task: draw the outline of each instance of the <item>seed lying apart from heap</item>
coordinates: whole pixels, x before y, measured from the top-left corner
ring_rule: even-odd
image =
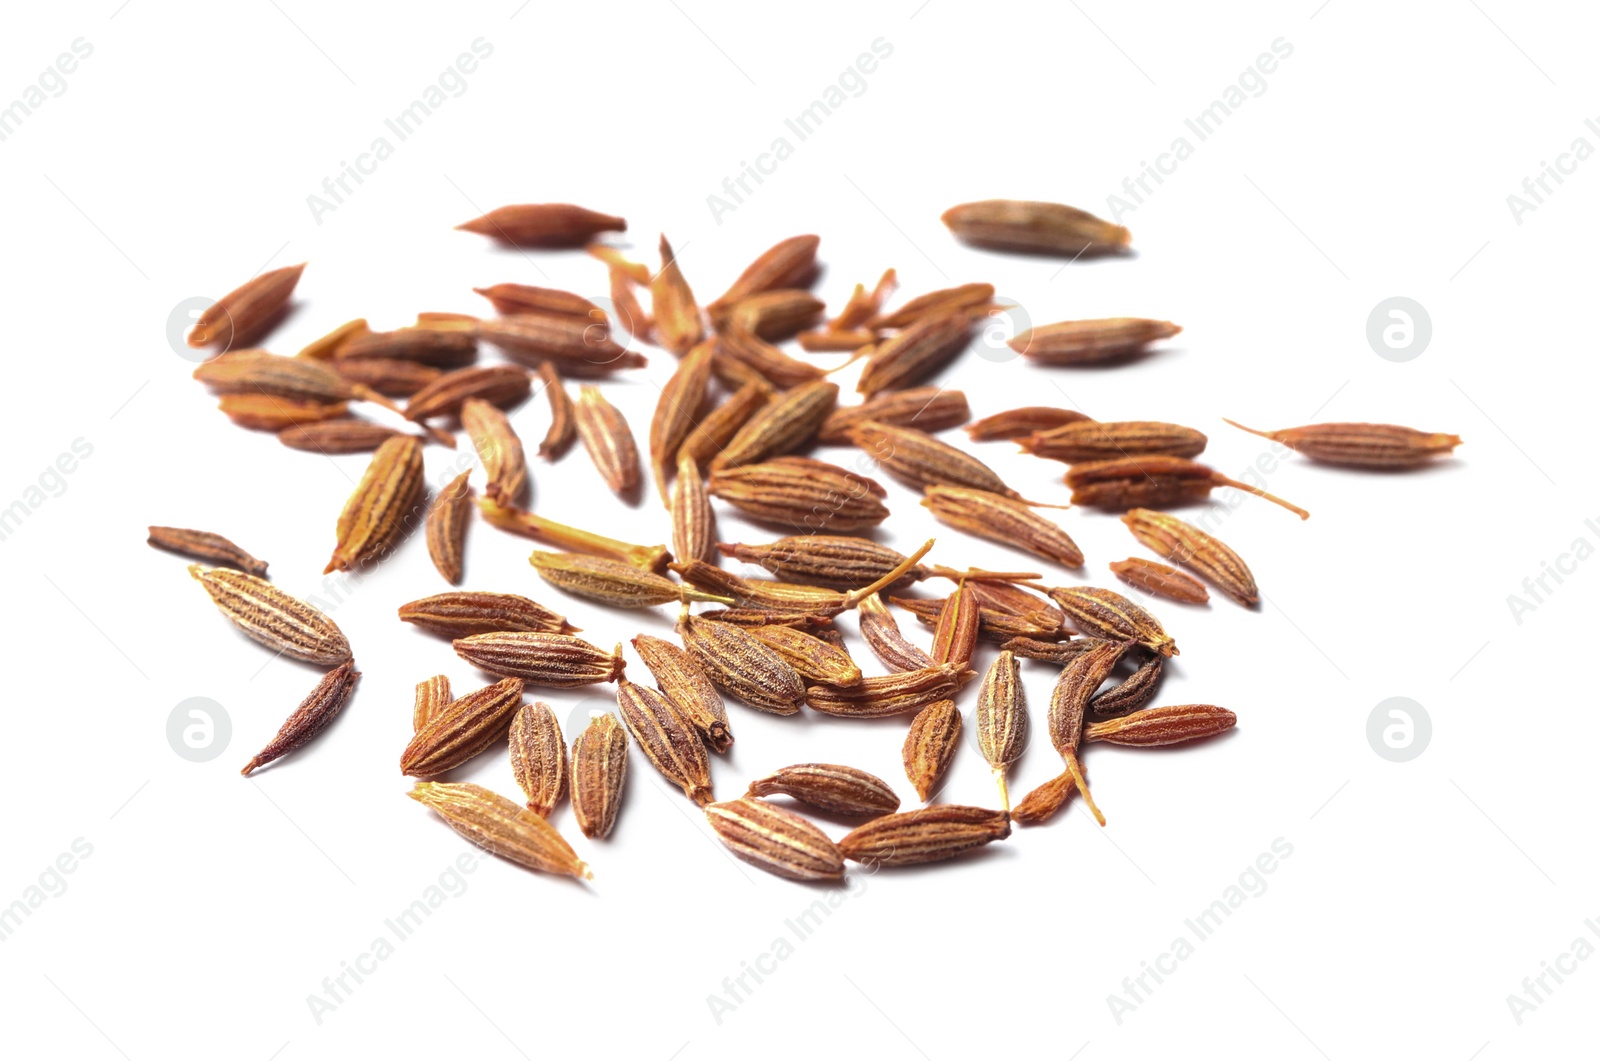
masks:
[[[1462,441],[1458,435],[1426,432],[1396,425],[1364,423],[1327,423],[1270,431],[1256,430],[1224,418],[1225,422],[1250,433],[1276,441],[1299,453],[1322,462],[1363,468],[1402,469],[1424,465],[1436,458],[1449,455]]]
[[[472,783],[419,782],[407,795],[434,810],[458,833],[493,854],[534,870],[592,880],[592,872],[554,828],[544,818],[489,790]]]
[[[1014,546],[1069,567],[1081,567],[1084,561],[1082,551],[1063,528],[1034,512],[1022,501],[983,489],[940,485],[925,486],[923,504],[941,522],[976,536]]]
[[[1131,557],[1125,560],[1113,562],[1108,566],[1121,580],[1148,592],[1186,603],[1206,603],[1210,597],[1203,584],[1189,575],[1168,566],[1144,559]]]
[[[1259,603],[1259,592],[1253,575],[1242,559],[1229,547],[1200,529],[1167,514],[1140,508],[1126,513],[1121,519],[1141,543],[1174,563],[1191,569],[1221,589],[1236,601],[1248,607]]]
[[[1144,709],[1116,718],[1090,723],[1084,733],[1084,740],[1092,742],[1097,741],[1129,746],[1160,746],[1201,739],[1225,732],[1236,725],[1236,715],[1232,711],[1213,705],[1175,705]]]
[[[571,791],[574,816],[584,836],[602,839],[611,832],[620,809],[626,774],[628,742],[625,727],[610,713],[593,715],[585,729],[573,743],[571,768]]]
[[[1140,352],[1150,343],[1179,334],[1183,328],[1171,322],[1136,318],[1109,318],[1105,319],[1069,321],[1032,327],[1008,341],[1010,348],[1038,363],[1050,365],[1088,364],[1123,357]]]
[[[455,227],[460,230],[487,236],[507,245],[529,248],[554,248],[581,247],[601,233],[610,231],[625,232],[628,226],[623,218],[601,213],[571,204],[552,203],[511,205],[500,207]]]
[[[1083,420],[1031,435],[1018,442],[1023,450],[1033,455],[1072,463],[1110,460],[1132,456],[1160,455],[1191,458],[1203,451],[1207,443],[1207,437],[1195,429],[1161,422],[1135,421],[1109,422]]]
[[[1208,498],[1212,490],[1219,486],[1233,487],[1266,499],[1297,514],[1303,519],[1309,518],[1309,512],[1261,489],[1228,477],[1205,465],[1179,457],[1154,455],[1126,457],[1075,464],[1064,474],[1064,481],[1072,490],[1071,503],[1114,511],[1123,511],[1137,507],[1169,507],[1200,502]]]
[[[171,527],[149,526],[147,543],[155,547],[212,563],[219,566],[234,568],[259,578],[266,577],[268,564],[256,558],[227,538],[211,532]]]
[[[1010,836],[1010,822],[1006,812],[977,807],[954,805],[932,805],[917,810],[884,816],[859,827],[839,841],[838,848],[847,860],[889,867],[912,865],[950,858],[969,850]]]
[[[713,322],[720,327],[739,304],[750,297],[774,290],[809,287],[819,272],[816,257],[821,238],[815,235],[800,235],[783,240],[764,252],[744,270],[724,294],[709,304],[706,309]]]
[[[704,666],[688,651],[664,639],[641,634],[633,638],[631,643],[660,689],[683,714],[714,752],[724,753],[734,744],[724,703]]]
[[[240,773],[245,775],[307,744],[322,732],[343,709],[360,675],[354,668],[354,660],[347,661],[328,673],[284,723],[273,739],[244,766]]]
[[[418,503],[423,489],[422,442],[413,436],[401,435],[384,442],[375,453],[355,491],[348,500],[337,522],[335,549],[323,573],[348,569],[381,556],[400,536]]]
[[[514,676],[468,694],[448,704],[418,729],[400,758],[401,773],[418,777],[434,776],[461,765],[504,739],[514,717],[522,705],[523,681]]]
[[[336,624],[319,610],[279,589],[271,583],[244,572],[221,568],[206,569],[196,563],[188,568],[190,575],[201,584],[223,615],[247,635],[270,649],[294,659],[327,666],[336,666],[351,658],[350,644]]]
[[[758,799],[744,798],[707,806],[706,813],[708,822],[723,844],[739,858],[776,875],[800,881],[838,881],[843,879],[844,868],[842,852],[821,830],[797,814]]]
[[[747,792],[748,797],[764,797],[781,794],[830,813],[855,816],[873,816],[895,812],[901,803],[886,782],[865,771],[835,764],[807,763],[782,768],[751,783]]]
[[[567,750],[558,720],[548,703],[537,702],[523,703],[511,721],[508,734],[512,771],[518,785],[526,795],[528,808],[546,819],[566,793],[568,784]]]
[[[280,319],[305,267],[304,263],[260,274],[222,297],[203,311],[184,339],[191,348],[221,347],[225,350],[244,346],[258,339]]]
[[[426,522],[426,539],[429,555],[437,571],[451,584],[459,584],[463,573],[463,551],[466,532],[473,506],[473,492],[469,482],[470,472],[464,472],[440,490],[429,509]]]
[[[1106,222],[1084,211],[1058,203],[996,199],[961,204],[946,211],[941,218],[957,238],[971,245],[1006,251],[1066,256],[1076,258],[1126,252],[1131,237],[1127,228]]]
[[[610,654],[575,636],[556,633],[519,631],[477,634],[455,640],[451,643],[459,657],[491,674],[520,678],[531,684],[549,687],[566,688],[618,680],[625,668],[620,642]]]
[[[1050,597],[1066,614],[1068,620],[1080,633],[1113,641],[1135,641],[1165,656],[1179,655],[1176,644],[1153,615],[1127,598],[1111,590],[1097,587],[1063,587],[1049,590]]]

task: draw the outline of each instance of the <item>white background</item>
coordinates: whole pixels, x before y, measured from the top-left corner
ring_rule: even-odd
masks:
[[[0,102],[14,98],[80,36],[94,52],[1,146],[9,393],[1,505],[43,500],[2,544],[10,694],[1,757],[9,784],[0,905],[21,898],[78,838],[93,850],[0,947],[7,1048],[15,1056],[296,1058],[399,1051],[473,1056],[784,1057],[835,1049],[887,1058],[1164,1056],[1178,1050],[1289,1058],[1573,1056],[1588,1047],[1600,962],[1586,961],[1517,1023],[1506,997],[1594,932],[1593,693],[1580,679],[1595,632],[1587,561],[1534,602],[1521,585],[1581,539],[1600,543],[1591,464],[1593,242],[1600,163],[1583,163],[1518,223],[1506,199],[1581,136],[1597,147],[1592,15],[1575,5],[1326,3],[1201,5],[821,4],[767,11],[695,0],[633,5],[468,4],[340,12],[293,0],[231,6],[106,0],[13,11],[0,44]],[[1269,447],[1218,418],[1277,428],[1319,419],[1391,421],[1464,436],[1457,459],[1414,475],[1367,475],[1283,461],[1269,487],[1314,511],[1309,523],[1253,499],[1225,518],[1218,534],[1250,561],[1268,601],[1257,614],[1227,602],[1157,608],[1182,647],[1160,702],[1221,702],[1242,720],[1230,739],[1171,753],[1092,747],[1086,765],[1111,825],[1103,832],[1079,809],[962,862],[861,877],[817,932],[797,944],[785,922],[828,893],[775,879],[725,857],[696,811],[634,752],[626,806],[609,841],[584,842],[564,804],[553,817],[597,874],[589,888],[485,858],[424,925],[319,1022],[308,1004],[471,847],[403,794],[413,683],[442,670],[465,690],[481,679],[442,643],[395,621],[397,604],[444,588],[417,539],[367,575],[323,582],[335,518],[367,458],[309,456],[229,425],[164,334],[175,304],[221,293],[264,268],[309,260],[293,315],[268,344],[287,353],[351,316],[393,328],[420,310],[487,311],[470,287],[515,280],[604,295],[604,270],[583,255],[505,252],[451,226],[499,204],[570,200],[628,217],[627,243],[646,261],[665,230],[703,302],[777,238],[819,232],[829,305],[894,265],[905,297],[956,281],[991,280],[1036,322],[1126,314],[1172,319],[1186,331],[1147,360],[1112,370],[1050,370],[967,355],[942,374],[983,416],[1020,403],[1074,404],[1096,417],[1178,420],[1214,436],[1204,459],[1237,476]],[[148,523],[214,528],[268,559],[280,587],[331,602],[365,675],[345,715],[312,747],[245,781],[236,772],[317,679],[231,631],[176,559],[142,544]],[[950,204],[995,196],[1060,200],[1094,210],[1182,134],[1194,153],[1130,214],[1136,256],[1067,266],[964,249],[937,220]],[[713,764],[720,797],[783,763],[838,760],[880,773],[910,802],[898,755],[906,723],[770,717],[732,705],[736,749]],[[529,543],[478,524],[470,531],[466,586],[526,593],[562,609],[599,644],[670,629],[671,609],[618,614],[559,597],[525,565]],[[615,501],[579,449],[534,471],[537,511],[644,543],[668,537],[659,506]],[[1293,849],[1225,924],[1119,1022],[1108,1003],[1281,837]],[[893,483],[884,539],[906,550],[936,534],[938,561],[1015,568],[1031,560],[941,529]],[[1382,360],[1364,336],[1371,308],[1397,294],[1426,306],[1434,337],[1415,361]],[[168,747],[168,714],[195,695],[220,702],[233,722],[225,754],[195,765]],[[1368,745],[1368,714],[1393,695],[1423,704],[1434,730],[1423,755],[1397,765]],[[1112,585],[1106,563],[1142,552],[1113,516],[1057,512],[1090,559],[1055,582]],[[404,144],[383,128],[480,37],[494,52]],[[803,144],[784,127],[880,37],[893,52]],[[1294,52],[1205,143],[1184,128],[1281,37]],[[337,209],[315,220],[306,199],[382,134],[396,149]],[[795,152],[720,224],[706,199],[781,135]],[[651,347],[650,365],[604,385],[640,434],[673,359]],[[994,444],[979,451],[1027,496],[1064,499],[1059,467]],[[1012,774],[1019,796],[1058,769],[1042,731],[1051,670],[1025,665],[1039,737]],[[783,938],[794,952],[719,1021],[707,1000]],[[993,805],[988,769],[967,744],[939,799]],[[93,453],[41,495],[27,490],[80,437]],[[514,794],[505,755],[488,754],[459,775]],[[564,720],[587,712],[583,692],[544,694]],[[548,413],[537,399],[514,420],[535,441]],[[725,541],[774,537],[727,516]],[[429,483],[445,480],[451,453],[429,447]]]

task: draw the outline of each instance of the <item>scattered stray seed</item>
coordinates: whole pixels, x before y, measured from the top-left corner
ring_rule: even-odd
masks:
[[[354,660],[347,661],[328,673],[284,723],[272,741],[249,761],[240,772],[245,775],[309,743],[327,727],[344,707],[360,675],[354,668]]]
[[[1225,418],[1225,422],[1250,433],[1276,441],[1299,453],[1321,462],[1364,468],[1397,469],[1417,467],[1439,457],[1448,456],[1462,441],[1458,435],[1426,432],[1396,425],[1365,423],[1327,423],[1270,431],[1252,429]]]
[[[1140,508],[1126,513],[1121,519],[1141,543],[1175,564],[1191,569],[1218,587],[1240,604],[1250,607],[1259,603],[1259,593],[1253,574],[1237,553],[1217,539],[1196,527],[1167,514]]]
[[[407,795],[434,810],[458,833],[493,854],[534,870],[592,880],[592,872],[554,828],[544,819],[504,797],[473,783],[419,782]]]
[[[838,847],[817,827],[796,814],[758,799],[742,798],[706,807],[707,820],[723,844],[740,859],[778,876],[801,881],[840,881],[844,875],[843,857]]]
[[[271,583],[244,572],[222,568],[206,569],[195,563],[187,570],[201,584],[221,612],[249,637],[285,656],[311,663],[334,667],[351,658],[350,645],[341,630],[322,612],[279,589]]]
[[[171,527],[149,526],[147,543],[158,548],[245,572],[258,578],[266,577],[268,566],[267,562],[259,560],[225,537],[211,532]]]
[[[574,205],[573,204],[529,204],[504,206],[457,226],[457,229],[484,235],[508,245],[529,248],[563,248],[584,246],[600,233],[611,231],[624,232],[628,226],[623,218],[601,213]]]
[[[1004,251],[1065,256],[1074,258],[1125,253],[1130,241],[1128,228],[1106,222],[1085,211],[1057,203],[996,199],[961,204],[946,211],[941,218],[957,238],[971,245]]]
[[[585,836],[596,839],[604,838],[612,831],[621,803],[626,774],[628,742],[625,727],[611,713],[600,713],[591,717],[588,725],[572,744],[571,791],[574,817]]]
[[[839,841],[838,848],[847,860],[889,867],[905,866],[946,859],[1010,835],[1010,820],[1005,812],[976,807],[955,805],[934,805],[911,811],[884,816],[859,827]]]
[[[1011,810],[1012,821],[1025,825],[1038,824],[1053,816],[1077,787],[1074,775],[1070,770],[1064,770],[1061,774],[1032,790]]]
[[[221,347],[226,350],[245,346],[264,335],[281,317],[305,267],[304,263],[260,274],[227,294],[203,311],[186,336],[186,344],[193,348]]]
[[[789,796],[805,804],[830,813],[854,816],[873,816],[896,812],[901,802],[886,782],[865,771],[846,766],[818,763],[805,763],[782,768],[751,783],[746,795],[750,797],[766,797],[779,794]]]
[[[1111,719],[1090,723],[1084,734],[1084,739],[1128,746],[1160,746],[1207,738],[1234,728],[1237,716],[1232,711],[1212,705],[1194,704],[1149,708]]]
[[[1008,341],[1010,348],[1036,362],[1048,365],[1069,365],[1094,363],[1138,353],[1151,343],[1177,335],[1183,328],[1170,322],[1136,318],[1110,318],[1106,319],[1069,321],[1032,327]]]
[[[1125,560],[1113,562],[1108,566],[1119,579],[1148,592],[1186,603],[1205,603],[1210,597],[1203,583],[1184,573],[1168,566],[1144,559],[1131,557]]]
[[[437,571],[451,584],[459,584],[463,571],[463,546],[473,504],[473,491],[468,481],[469,471],[462,473],[441,490],[430,507],[426,522],[426,539],[430,557]]]

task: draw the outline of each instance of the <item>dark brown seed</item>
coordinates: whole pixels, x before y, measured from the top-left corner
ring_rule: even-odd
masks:
[[[803,803],[830,813],[855,816],[871,816],[892,813],[898,809],[900,801],[888,784],[870,773],[852,767],[830,764],[806,763],[786,767],[752,782],[747,792],[749,797],[765,797],[777,794],[787,795]]]
[[[531,248],[562,248],[583,246],[600,233],[611,231],[624,232],[628,226],[623,218],[605,214],[570,204],[555,203],[504,206],[457,226],[458,229],[484,235],[508,245]]]
[[[733,505],[749,518],[767,524],[803,532],[849,533],[878,525],[890,515],[880,499],[884,489],[871,480],[834,465],[780,459],[714,472],[706,486],[712,495]]]
[[[1228,477],[1205,465],[1179,457],[1154,455],[1130,457],[1075,464],[1064,474],[1064,481],[1072,490],[1072,504],[1119,512],[1138,507],[1164,508],[1204,501],[1215,487],[1228,486],[1262,497],[1295,513],[1303,519],[1309,518],[1308,512],[1261,489]]]
[[[1088,637],[1078,637],[1058,642],[1047,642],[1026,637],[1016,637],[1005,642],[1001,647],[1020,657],[1062,666],[1095,647],[1114,642]]]
[[[428,326],[410,326],[387,332],[369,332],[352,337],[339,347],[334,365],[338,368],[354,361],[368,359],[403,360],[440,368],[459,368],[470,364],[477,358],[477,339],[472,331],[460,328]]]
[[[1019,548],[1069,567],[1079,567],[1085,562],[1081,550],[1067,532],[1055,523],[1035,513],[1022,501],[981,489],[938,485],[924,486],[923,506],[929,509],[939,521],[973,535]]]
[[[440,369],[415,361],[384,358],[359,359],[348,358],[334,363],[338,372],[348,380],[368,386],[379,393],[393,397],[410,397],[437,380],[442,374]]]
[[[937,805],[882,817],[859,827],[840,840],[838,846],[846,859],[888,867],[911,865],[946,859],[1010,835],[1010,822],[1006,812],[976,807],[953,805]]]
[[[354,668],[353,658],[329,672],[285,722],[271,742],[251,759],[240,772],[245,775],[309,743],[328,726],[344,707],[360,675]]]
[[[147,543],[158,548],[194,558],[208,561],[219,566],[235,568],[260,578],[265,578],[269,564],[256,558],[227,538],[211,532],[170,527],[149,526]]]
[[[730,441],[725,449],[711,460],[712,473],[789,454],[809,442],[837,403],[839,387],[831,382],[817,381],[793,389],[779,396],[754,414]]]
[[[808,291],[796,289],[776,289],[747,297],[734,306],[725,325],[730,332],[741,331],[774,342],[790,338],[803,329],[814,326],[822,321],[826,304]]]
[[[441,593],[399,606],[399,618],[440,636],[453,639],[484,633],[524,631],[572,634],[579,630],[556,613],[525,597],[509,594],[475,591]]]
[[[1114,686],[1093,696],[1088,707],[1089,714],[1105,717],[1126,714],[1144,707],[1159,690],[1165,658],[1157,654],[1151,654],[1128,678]]]
[[[1065,256],[1074,259],[1099,255],[1125,253],[1130,240],[1128,229],[1104,221],[1087,212],[1059,203],[996,199],[961,204],[946,211],[941,218],[958,239],[975,246],[1011,252]]]

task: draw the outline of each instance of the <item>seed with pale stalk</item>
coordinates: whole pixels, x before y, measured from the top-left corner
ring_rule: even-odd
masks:
[[[472,439],[487,476],[486,496],[503,505],[515,505],[525,494],[528,482],[525,456],[521,441],[505,414],[489,402],[471,397],[462,404],[460,412],[461,425]]]
[[[1128,646],[1124,643],[1107,643],[1094,648],[1066,664],[1052,691],[1048,718],[1051,741],[1064,762],[1087,806],[1102,827],[1106,823],[1087,786],[1078,757],[1078,750],[1083,738],[1084,717],[1091,699],[1098,688],[1111,673]]]
[[[736,306],[752,296],[771,290],[809,287],[819,270],[815,259],[821,238],[814,235],[801,235],[782,240],[764,252],[744,270],[725,293],[708,305],[707,310],[712,320],[720,327]]]
[[[966,396],[963,391],[931,386],[885,392],[856,405],[836,408],[824,422],[817,435],[817,441],[826,444],[843,444],[851,442],[849,430],[866,421],[897,427],[914,427],[927,433],[964,424],[970,418],[970,410]]]
[[[1166,514],[1144,509],[1134,509],[1123,516],[1122,520],[1139,541],[1169,561],[1192,570],[1222,590],[1240,604],[1250,607],[1259,603],[1259,593],[1254,576],[1241,557],[1224,543],[1196,527]]]
[[[323,573],[350,569],[360,564],[378,559],[395,543],[412,519],[423,489],[422,442],[413,436],[401,435],[384,442],[376,452],[356,489],[347,502],[336,525],[336,546]]]
[[[400,765],[402,774],[420,777],[437,775],[461,765],[504,739],[513,718],[521,706],[524,683],[519,678],[511,677],[461,697],[446,705],[417,731],[401,756]]]
[[[623,232],[628,228],[625,219],[566,203],[520,204],[500,207],[455,227],[460,230],[483,235],[508,245],[531,248],[556,248],[581,247],[601,233],[610,231]]]
[[[1066,531],[1053,522],[1035,513],[1022,501],[983,489],[940,485],[924,486],[923,504],[941,522],[976,536],[1014,546],[1069,567],[1081,567],[1084,561],[1082,551]]]
[[[867,453],[890,475],[916,489],[924,489],[930,486],[947,486],[981,490],[1013,499],[1020,498],[998,474],[976,458],[917,429],[896,427],[868,421],[854,426],[849,433],[850,440]]]
[[[663,571],[673,558],[664,545],[636,545],[556,522],[522,509],[500,505],[491,498],[481,498],[478,507],[488,522],[501,529],[558,545],[572,552],[579,552],[624,562],[645,571]]]
[[[459,657],[491,674],[520,678],[531,684],[560,689],[618,680],[625,667],[620,644],[609,653],[577,637],[558,633],[518,631],[479,634],[457,639],[451,644]]]
[[[656,690],[621,679],[618,683],[617,700],[620,713],[631,734],[661,774],[679,787],[700,807],[713,800],[708,757],[702,741],[692,725],[668,698]]]
[[[916,670],[934,666],[936,662],[923,650],[905,639],[892,615],[879,595],[875,594],[862,600],[859,607],[858,624],[863,638],[881,662],[892,671],[900,672]]]
[[[704,337],[704,327],[699,306],[680,268],[675,253],[663,234],[658,245],[662,263],[661,270],[649,281],[655,334],[659,344],[678,356],[684,355]]]
[[[273,739],[244,766],[240,773],[247,776],[253,771],[305,745],[322,733],[344,707],[360,675],[354,668],[354,660],[347,661],[328,673],[284,723]]]
[[[714,752],[725,753],[734,742],[723,701],[705,668],[691,653],[663,639],[641,634],[632,639],[632,645],[655,680],[658,687],[683,714]]]
[[[987,305],[995,296],[994,285],[987,283],[969,283],[927,293],[910,299],[895,311],[869,319],[864,326],[872,330],[904,329],[922,320],[961,314]]]
[[[674,601],[714,601],[725,604],[732,603],[730,598],[707,594],[626,563],[583,554],[534,551],[530,556],[530,563],[546,581],[565,592],[590,600],[617,607],[647,607]]]
[[[847,533],[873,527],[889,517],[889,511],[880,499],[887,493],[873,480],[823,462],[781,458],[715,472],[706,484],[711,495],[729,503],[753,520],[775,526],[813,532],[825,529],[832,533]]]
[[[1010,800],[1006,779],[1007,768],[1020,757],[1026,745],[1028,718],[1016,658],[1010,651],[1002,651],[991,664],[980,687],[974,718],[978,743],[981,752],[990,766],[1000,792],[1002,809],[1010,810]]]
[[[320,611],[279,589],[271,583],[244,572],[220,568],[206,569],[196,563],[188,568],[192,577],[199,581],[223,615],[252,639],[281,654],[297,660],[335,667],[351,658],[350,644],[335,623]]]
[[[245,346],[264,335],[280,319],[306,265],[302,263],[260,274],[222,297],[204,310],[186,336],[186,344],[193,348],[221,347],[227,349]]]
[[[451,694],[451,684],[447,675],[439,674],[417,683],[414,695],[413,724],[413,732],[416,733],[454,699]]]
[[[620,495],[626,495],[638,486],[640,478],[640,464],[638,450],[630,428],[622,414],[593,386],[585,385],[580,388],[576,411],[578,433],[597,470],[610,489]]]
[[[539,447],[539,455],[550,462],[561,456],[576,436],[576,413],[575,406],[555,366],[549,360],[540,363],[536,371],[540,377],[551,409],[551,423]]]
[[[452,639],[483,633],[524,631],[535,632],[576,633],[578,629],[567,622],[564,617],[525,597],[509,594],[480,591],[454,591],[427,597],[402,605],[398,610],[399,618],[435,634]]]
[[[450,583],[459,584],[463,571],[463,551],[465,536],[473,506],[473,491],[468,481],[471,471],[462,473],[443,488],[430,506],[426,521],[426,539],[430,557],[437,571]]]
[[[592,880],[592,872],[554,828],[543,818],[510,800],[473,783],[419,782],[408,795],[434,810],[459,834],[495,855],[534,870]]]
[[[661,390],[651,421],[648,440],[651,463],[659,495],[664,503],[668,503],[668,475],[681,445],[693,429],[700,409],[705,400],[711,372],[712,343],[702,342],[686,354]]]
[[[1073,463],[1155,455],[1191,458],[1203,451],[1207,443],[1207,437],[1195,429],[1162,422],[1132,421],[1108,422],[1086,420],[1071,423],[1031,435],[1019,442],[1023,450],[1033,455]]]
[[[344,402],[300,401],[267,394],[226,394],[219,399],[218,408],[235,424],[246,429],[278,432],[291,427],[321,423],[335,422],[348,416],[350,407]]]
[[[1094,363],[1136,354],[1153,342],[1173,337],[1183,331],[1180,326],[1166,321],[1134,318],[1109,318],[1105,319],[1068,321],[1032,327],[1008,341],[1008,347],[1034,361],[1048,365],[1069,365]]]
[[[399,434],[396,430],[370,421],[351,418],[343,418],[292,425],[278,430],[277,439],[288,448],[331,455],[374,451],[389,439]]]
[[[753,464],[789,453],[809,442],[837,403],[838,385],[818,380],[786,392],[762,408],[743,425],[724,450],[711,460],[712,472]]]
[[[1045,432],[1064,425],[1089,419],[1086,415],[1078,411],[1049,406],[1029,406],[1005,411],[971,423],[965,429],[971,441],[1015,440],[1040,432]]]
[[[1151,593],[1187,603],[1204,603],[1210,598],[1204,585],[1192,577],[1168,566],[1144,559],[1131,558],[1109,564],[1110,568],[1122,581]]]
[[[954,702],[946,699],[925,706],[914,717],[902,749],[902,756],[906,774],[921,799],[926,802],[948,767],[959,745],[962,722],[961,715]]]
[[[847,766],[819,763],[805,763],[782,768],[751,783],[747,792],[748,797],[766,797],[774,795],[787,795],[805,804],[830,813],[855,816],[873,816],[896,812],[901,802],[886,782],[868,772]]]
[[[1254,486],[1231,478],[1205,465],[1179,457],[1154,455],[1129,457],[1075,464],[1064,474],[1064,481],[1072,490],[1072,504],[1122,512],[1137,507],[1164,508],[1204,501],[1217,486],[1228,486],[1262,497],[1307,519],[1309,512]]]
[[[952,697],[973,673],[964,663],[950,662],[921,670],[865,678],[850,687],[815,685],[806,688],[806,702],[812,709],[825,714],[848,718],[873,718],[917,712],[931,703]]]
[[[858,381],[857,392],[870,397],[885,391],[905,388],[920,382],[943,366],[966,348],[971,339],[972,323],[970,316],[962,312],[949,315],[923,318],[875,347],[866,362]]]
[[[961,204],[946,211],[941,218],[957,238],[970,245],[1011,252],[1065,256],[1073,258],[1125,253],[1130,240],[1129,229],[1102,220],[1087,212],[1059,203],[995,199]]]
[[[847,860],[889,867],[905,866],[946,859],[1010,835],[1010,823],[1006,812],[977,807],[954,805],[937,805],[881,817],[861,826],[845,836],[837,845]]]
[[[474,292],[488,299],[498,314],[507,315],[522,313],[543,313],[570,316],[586,320],[599,319],[604,315],[602,309],[589,300],[569,291],[514,283],[500,283],[489,287],[473,288]]]
[[[528,371],[520,366],[496,365],[464,368],[445,374],[413,394],[407,403],[405,413],[407,419],[418,422],[434,417],[453,416],[459,414],[464,403],[470,399],[479,399],[501,408],[509,408],[527,397],[532,387]]]
[[[1084,740],[1131,746],[1161,746],[1207,738],[1232,729],[1236,723],[1236,714],[1230,710],[1213,705],[1194,704],[1166,706],[1141,710],[1116,718],[1089,724],[1084,734]]]
[[[1421,431],[1397,425],[1365,423],[1325,423],[1271,431],[1255,430],[1224,418],[1227,423],[1246,431],[1276,441],[1301,454],[1322,462],[1361,468],[1400,469],[1424,465],[1437,458],[1450,455],[1462,440],[1454,434]]]
[[[211,532],[171,527],[149,526],[147,543],[161,549],[242,571],[259,578],[266,577],[268,564],[256,558],[227,538]]]
[[[807,693],[803,680],[782,656],[741,627],[686,615],[679,620],[678,632],[688,650],[702,666],[716,687],[755,708],[775,714],[790,715],[798,713]]]
[[[508,734],[512,770],[516,781],[527,797],[527,807],[542,817],[548,817],[552,809],[565,795],[568,782],[567,749],[559,724],[551,707],[543,702],[524,703],[512,719]]]
[[[814,825],[798,815],[758,799],[745,798],[710,805],[706,808],[707,820],[723,844],[740,859],[781,877],[805,881],[840,881],[844,875],[843,857],[838,847]]]
[[[1111,590],[1097,587],[1065,587],[1049,590],[1050,597],[1066,614],[1068,620],[1080,633],[1113,641],[1135,641],[1165,656],[1179,655],[1176,644],[1153,615],[1127,598]]]
[[[612,714],[596,714],[573,743],[571,789],[574,817],[585,836],[597,839],[606,837],[612,830],[620,807],[626,774],[628,741],[626,729]]]
[[[862,679],[862,672],[845,650],[793,627],[778,625],[748,627],[749,632],[760,641],[781,655],[802,678],[842,687],[858,684]]]

